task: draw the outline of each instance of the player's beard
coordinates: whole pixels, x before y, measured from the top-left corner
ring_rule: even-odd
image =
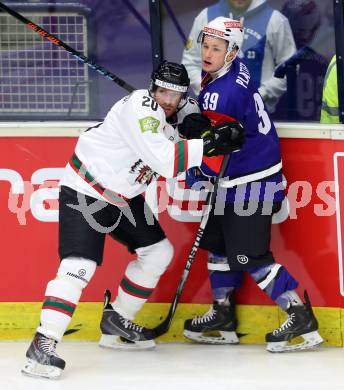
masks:
[[[173,106],[164,106],[162,107],[165,113],[166,117],[167,118],[171,117],[174,114],[175,110]]]

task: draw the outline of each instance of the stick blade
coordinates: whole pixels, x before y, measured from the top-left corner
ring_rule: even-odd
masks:
[[[171,305],[168,313],[166,317],[159,325],[152,329],[155,335],[155,339],[156,338],[168,332],[169,329],[174,315],[176,306],[176,302],[177,298],[175,296],[175,298]]]
[[[156,338],[166,333],[169,329],[170,325],[170,321],[168,317],[163,321],[163,322],[153,329],[153,330],[155,337]]]

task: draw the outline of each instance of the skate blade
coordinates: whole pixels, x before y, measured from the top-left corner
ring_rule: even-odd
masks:
[[[295,345],[290,344],[286,341],[278,342],[272,342],[268,343],[267,347],[267,351],[275,353],[282,352],[292,352],[296,351],[314,349],[322,344],[324,340],[322,338],[317,331],[314,331],[300,336],[304,339],[304,342],[297,344],[293,344]]]
[[[32,377],[41,378],[51,379],[55,380],[59,378],[63,370],[57,367],[39,364],[39,363],[31,359],[28,359],[21,371],[24,375]]]
[[[237,334],[233,331],[218,331],[219,336],[214,336],[206,335],[201,333],[195,332],[190,331],[185,329],[183,333],[185,337],[193,341],[206,344],[214,344],[218,345],[235,344],[239,344],[239,340]]]
[[[101,347],[114,349],[135,350],[141,350],[154,349],[156,345],[154,340],[136,341],[129,341],[123,340],[120,336],[114,335],[106,335],[102,334],[99,342],[99,346]]]

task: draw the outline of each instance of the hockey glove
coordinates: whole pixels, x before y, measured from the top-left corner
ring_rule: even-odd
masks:
[[[241,148],[245,141],[245,136],[244,129],[240,122],[234,121],[236,122],[224,122],[213,127],[214,135],[215,135],[215,139],[217,154],[227,154],[233,151],[238,150]]]
[[[201,138],[201,133],[207,128],[211,125],[209,118],[198,113],[193,113],[184,117],[183,121],[178,125],[178,131],[180,135],[187,139],[197,139]]]
[[[201,133],[201,137],[204,142],[204,155],[210,157],[222,154],[227,154],[232,152],[232,151],[240,149],[243,144],[245,140],[245,136],[243,126],[238,122],[225,122],[206,129]]]
[[[188,187],[196,190],[200,190],[205,187],[197,186],[193,187],[195,183],[206,182],[210,181],[208,177],[204,176],[198,167],[193,167],[189,169],[186,172],[185,180]]]
[[[215,152],[215,136],[212,127],[208,127],[201,133],[201,137],[203,141],[203,155],[205,155],[209,157],[217,155]]]

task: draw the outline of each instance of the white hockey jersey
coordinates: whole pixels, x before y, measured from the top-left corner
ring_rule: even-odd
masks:
[[[199,139],[193,140],[184,140],[180,139],[176,130],[167,121],[163,110],[150,95],[147,90],[137,90],[117,102],[108,113],[103,123],[87,131],[80,136],[76,146],[75,152],[67,166],[60,183],[84,194],[119,205],[126,199],[132,198],[144,192],[149,184],[160,175],[167,178],[175,177],[189,168],[201,165],[203,154],[203,141]],[[200,112],[196,103],[191,99],[184,102],[178,114],[178,122],[182,121],[182,116],[192,112]]]

